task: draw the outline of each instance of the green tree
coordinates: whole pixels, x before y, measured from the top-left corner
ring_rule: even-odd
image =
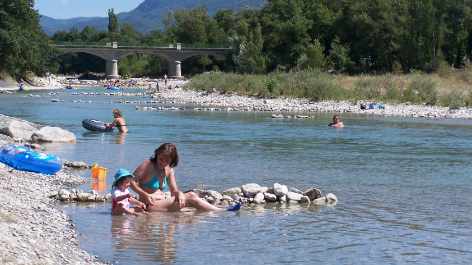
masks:
[[[306,53],[302,55],[298,61],[298,65],[297,66],[299,70],[310,69],[315,69],[326,70],[328,67],[328,63],[323,52],[324,48],[318,40],[315,40],[313,44],[309,44],[307,48],[306,49]]]
[[[46,35],[39,24],[40,15],[37,10],[34,10],[34,1],[30,0],[0,0],[0,73],[4,73],[8,74],[14,78],[24,78],[30,72],[41,75],[47,72],[56,72],[57,68],[57,61],[56,57],[59,51],[51,46],[49,43],[50,38]]]
[[[142,33],[138,30],[135,29],[132,24],[128,23],[121,23],[120,26],[120,33],[121,35],[120,40],[121,42],[130,43],[135,43],[139,42],[142,35]]]
[[[291,68],[297,65],[297,61],[305,51],[305,49],[310,42],[310,37],[308,34],[311,24],[304,14],[303,9],[305,6],[303,0],[270,0],[263,6],[261,21],[261,25],[264,30],[264,45],[271,60],[275,66],[282,66],[287,68]]]
[[[109,39],[112,41],[117,41],[118,34],[119,30],[118,18],[115,13],[114,15],[114,10],[113,8],[108,10],[109,23],[108,25]]]
[[[99,38],[99,34],[96,28],[94,27],[89,27],[88,25],[84,27],[80,33],[80,38],[82,41],[91,42],[96,42],[100,40]]]
[[[234,49],[233,59],[237,70],[239,73],[262,74],[266,73],[269,60],[267,54],[263,52],[263,48],[262,29],[260,25],[257,25],[254,31],[249,31],[248,24],[244,21],[240,21],[238,26],[240,35],[230,38],[231,45]]]

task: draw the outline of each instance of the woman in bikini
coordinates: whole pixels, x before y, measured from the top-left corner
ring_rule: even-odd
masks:
[[[139,200],[148,205],[145,210],[154,211],[178,211],[186,206],[192,206],[199,210],[210,211],[239,210],[241,204],[240,202],[227,208],[220,208],[212,205],[207,202],[202,200],[193,192],[182,192],[178,190],[174,174],[174,168],[178,165],[179,159],[175,145],[169,143],[165,143],[155,150],[153,156],[149,159],[141,163],[137,168],[134,173],[135,178],[130,182],[130,188],[139,194]],[[171,198],[165,198],[163,190],[168,187],[171,193]]]
[[[113,112],[114,118],[115,118],[113,122],[111,123],[107,123],[104,125],[108,128],[117,127],[119,131],[123,133],[127,133],[128,131],[126,127],[124,118],[122,117],[122,113],[120,109],[115,109]]]

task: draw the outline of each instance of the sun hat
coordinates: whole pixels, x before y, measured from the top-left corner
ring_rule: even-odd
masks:
[[[135,176],[128,171],[129,170],[123,169],[119,169],[114,176],[115,179],[112,185],[112,190],[115,186],[116,182],[120,179],[124,177],[131,176],[131,179],[135,178],[133,177]]]

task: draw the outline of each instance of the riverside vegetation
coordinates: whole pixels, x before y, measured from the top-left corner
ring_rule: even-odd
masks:
[[[268,97],[279,97],[306,98],[313,101],[333,100],[340,101],[350,101],[354,103],[360,100],[376,102],[388,102],[394,104],[408,102],[415,104],[440,105],[455,109],[463,107],[470,108],[472,96],[472,70],[454,71],[449,69],[448,65],[444,64],[436,74],[423,74],[419,72],[405,75],[401,74],[396,74],[345,76],[332,74],[315,70],[305,70],[297,72],[275,72],[267,75],[235,74],[212,72],[210,74],[198,75],[192,78],[186,86],[200,90],[211,92],[215,89],[223,93],[235,93]]]

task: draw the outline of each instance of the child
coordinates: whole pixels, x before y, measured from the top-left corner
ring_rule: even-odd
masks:
[[[137,216],[144,212],[145,207],[146,207],[144,203],[140,202],[135,199],[135,195],[129,192],[127,188],[130,184],[130,181],[135,177],[130,172],[124,169],[120,169],[115,175],[115,180],[112,186],[112,193],[111,191],[113,201],[112,206],[111,215],[118,215],[133,214]],[[129,209],[129,203],[139,205]]]
[[[125,121],[123,117],[122,118],[122,113],[120,109],[115,109],[113,112],[114,118],[115,118],[113,122],[111,123],[105,123],[105,126],[108,128],[117,127],[119,131],[125,133],[129,132],[125,124]]]

